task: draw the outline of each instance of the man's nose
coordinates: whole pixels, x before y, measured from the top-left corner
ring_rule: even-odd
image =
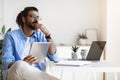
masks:
[[[38,23],[39,20],[35,18],[34,21],[36,23]]]

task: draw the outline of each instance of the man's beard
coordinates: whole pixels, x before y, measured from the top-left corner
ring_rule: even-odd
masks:
[[[35,30],[35,24],[39,23],[36,21],[35,21],[31,23],[29,23],[26,19],[26,26],[33,30]]]
[[[35,25],[33,24],[26,24],[30,29],[35,30]]]

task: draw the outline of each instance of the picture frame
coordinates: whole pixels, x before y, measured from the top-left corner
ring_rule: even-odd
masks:
[[[87,37],[88,37],[87,42],[88,45],[92,43],[92,41],[97,41],[98,39],[98,33],[97,29],[85,29],[85,33]]]

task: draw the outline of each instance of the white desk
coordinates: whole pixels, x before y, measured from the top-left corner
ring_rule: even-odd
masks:
[[[115,78],[114,80],[118,80],[117,77],[117,72],[120,72],[120,64],[115,64],[103,61],[100,62],[94,63],[92,63],[92,64],[80,67],[70,66],[56,66],[54,63],[50,62],[50,71],[61,71],[61,80],[62,78],[62,72],[65,71],[70,71],[74,72],[79,71],[92,72],[94,72],[94,79],[97,80],[96,73],[97,72],[114,72]]]

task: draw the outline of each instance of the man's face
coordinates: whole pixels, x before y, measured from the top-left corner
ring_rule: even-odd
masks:
[[[38,24],[39,18],[39,13],[37,11],[31,10],[30,12],[29,10],[27,17],[25,19],[25,23],[24,24],[28,27],[33,30],[35,30],[35,25]]]

